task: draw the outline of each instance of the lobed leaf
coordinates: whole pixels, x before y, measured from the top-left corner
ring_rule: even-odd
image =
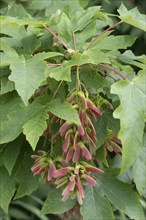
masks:
[[[146,17],[144,14],[140,14],[137,8],[131,9],[129,12],[127,9],[124,5],[123,2],[118,10],[119,14],[120,14],[119,18],[124,21],[124,22],[136,27],[141,29],[145,31],[146,31],[146,27],[145,23]]]
[[[138,75],[134,77],[133,81],[128,81],[128,80],[116,82],[116,83],[112,85],[111,89],[111,93],[117,94],[119,96],[120,100],[120,105],[114,112],[114,117],[120,119],[120,130],[119,135],[118,135],[122,142],[122,164],[121,173],[125,172],[129,167],[133,165],[140,153],[142,149],[143,145],[143,140],[144,122],[145,100],[146,102],[145,83],[146,85],[145,77],[145,73],[144,71],[140,71]]]

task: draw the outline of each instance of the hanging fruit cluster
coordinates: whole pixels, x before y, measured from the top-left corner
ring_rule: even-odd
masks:
[[[94,126],[92,122],[96,122],[98,118],[102,116],[101,109],[97,108],[93,101],[89,97],[87,91],[86,94],[83,91],[79,90],[70,94],[68,98],[67,97],[67,102],[71,104],[73,108],[77,110],[80,120],[80,124],[76,124],[69,121],[65,121],[59,118],[51,113],[49,113],[50,119],[49,127],[47,129],[50,133],[50,127],[55,123],[59,123],[60,127],[57,133],[52,136],[51,141],[61,138],[62,142],[62,157],[55,157],[53,160],[50,154],[44,151],[39,151],[37,155],[32,155],[33,160],[34,158],[35,163],[31,169],[34,175],[39,175],[43,172],[45,182],[53,184],[57,189],[61,188],[62,190],[63,201],[65,201],[69,198],[77,198],[78,204],[81,205],[83,204],[83,200],[85,196],[84,187],[88,185],[96,186],[96,178],[94,174],[103,174],[104,171],[96,167],[94,161],[94,153],[96,149],[97,140],[96,133]],[[107,139],[104,145],[105,154],[107,154],[107,150],[114,151],[119,154],[120,149],[115,140],[111,138]],[[46,135],[46,132],[43,133]]]

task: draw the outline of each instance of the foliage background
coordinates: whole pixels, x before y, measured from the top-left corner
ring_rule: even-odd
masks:
[[[31,196],[27,196],[21,199],[16,200],[18,201],[13,201],[10,206],[10,212],[11,213],[7,214],[2,211],[0,213],[1,217],[0,218],[2,220],[13,220],[17,219],[30,220],[40,220],[38,219],[45,220],[60,220],[62,216],[50,215],[41,215],[40,212],[43,202],[46,198],[46,193],[48,190],[48,186],[44,186],[44,184],[40,183],[39,187]],[[80,3],[86,8],[90,6],[97,5],[102,5],[104,11],[106,12],[113,13],[117,13],[117,11],[122,1],[126,5],[128,9],[132,9],[136,5],[141,13],[145,13],[146,9],[146,2],[143,0],[127,0],[123,1],[119,0],[114,1],[112,0],[80,0]],[[121,26],[116,28],[117,35],[118,34],[124,34],[137,35],[138,37],[137,41],[136,42],[132,48],[132,51],[137,55],[145,54],[146,52],[146,36],[143,31],[126,24],[122,24]],[[0,5],[2,9],[0,14],[4,15],[7,10],[7,7],[11,8],[11,4],[21,4],[25,7],[28,3],[30,1],[26,1],[24,0],[20,1],[2,0],[1,2],[0,0]],[[116,220],[125,220],[129,218],[126,216],[121,212],[117,212],[117,216]],[[144,209],[146,210],[146,201],[142,197],[142,201]],[[36,16],[40,16],[38,15],[42,12],[37,12]]]

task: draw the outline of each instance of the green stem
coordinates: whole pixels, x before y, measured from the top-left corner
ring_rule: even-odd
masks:
[[[108,28],[102,32],[96,37],[87,45],[85,49],[88,50],[91,45],[94,44],[95,41],[99,39],[97,38],[99,38],[104,34],[118,25],[124,22],[122,20],[113,25]]]
[[[50,155],[52,159],[53,151],[53,141],[51,141],[51,148]]]
[[[77,66],[77,70],[76,75],[77,73],[76,78],[77,76],[76,89],[78,91],[80,91],[81,88],[79,76],[79,66]]]

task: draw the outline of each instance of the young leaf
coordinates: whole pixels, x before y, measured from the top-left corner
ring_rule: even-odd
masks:
[[[48,213],[55,214],[61,214],[69,210],[70,209],[72,209],[76,202],[76,200],[71,200],[71,199],[66,201],[62,201],[62,191],[57,189],[53,189],[53,188],[49,190],[47,198],[43,205],[41,213],[44,214],[50,214]]]
[[[112,220],[114,219],[114,215],[113,214],[112,209],[108,201],[104,196],[100,194],[98,187],[99,186],[94,187],[90,186],[89,185],[86,189],[85,193],[85,197],[83,203],[83,204],[81,207],[81,213],[83,217],[84,220],[89,220],[94,219],[98,220],[105,219],[105,217],[106,215],[106,218]]]
[[[119,96],[120,100],[120,106],[116,109],[114,113],[114,117],[120,119],[120,126],[121,126],[120,130],[119,135],[118,135],[122,142],[122,164],[121,173],[125,172],[135,161],[139,155],[143,146],[143,139],[144,121],[145,99],[146,101],[145,86],[146,82],[145,81],[145,75],[144,71],[140,71],[139,73],[131,82],[127,80],[123,81],[120,81],[112,85],[111,89],[111,93],[117,94]]]
[[[124,21],[124,22],[134,26],[143,30],[146,31],[146,27],[145,23],[146,17],[144,14],[140,14],[137,8],[131,9],[129,12],[127,9],[123,4],[123,2],[118,10],[119,14],[120,14],[119,18]]]

